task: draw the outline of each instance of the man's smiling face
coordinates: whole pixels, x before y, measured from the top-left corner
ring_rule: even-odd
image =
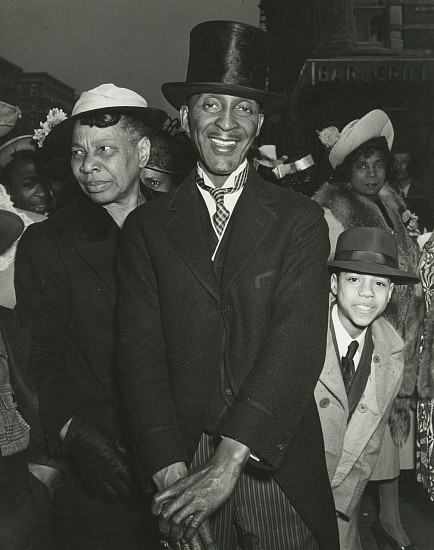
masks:
[[[216,187],[221,187],[229,175],[241,165],[260,130],[263,122],[263,117],[258,104],[255,100],[226,95],[209,93],[204,93],[189,97],[188,106],[181,107],[180,115],[183,129],[188,132],[199,155],[199,163]]]

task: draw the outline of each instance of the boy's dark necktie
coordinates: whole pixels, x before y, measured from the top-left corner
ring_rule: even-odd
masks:
[[[346,391],[348,395],[355,372],[354,357],[359,345],[358,341],[354,340],[349,344],[346,356],[342,357],[341,362],[341,367],[343,379]]]

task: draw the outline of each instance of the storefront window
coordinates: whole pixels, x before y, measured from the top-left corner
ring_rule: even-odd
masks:
[[[376,46],[385,46],[386,27],[385,10],[377,7],[363,7],[354,9],[355,37],[356,44],[360,44]]]

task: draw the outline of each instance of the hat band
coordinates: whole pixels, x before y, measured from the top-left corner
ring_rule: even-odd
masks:
[[[334,261],[360,261],[376,263],[378,264],[397,269],[397,262],[395,258],[386,254],[375,252],[369,251],[347,250],[336,252],[334,257]]]
[[[314,161],[311,155],[310,154],[306,156],[298,160],[297,160],[293,163],[296,169],[296,171],[301,171],[306,169],[314,165]]]

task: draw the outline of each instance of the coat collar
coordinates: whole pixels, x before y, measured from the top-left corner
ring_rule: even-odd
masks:
[[[403,367],[402,362],[403,343],[401,338],[386,320],[380,317],[371,324],[372,334],[374,345],[373,359],[376,366],[376,375],[377,401],[379,410],[383,411],[390,401],[391,395],[395,390],[395,386],[392,382],[401,377]],[[326,363],[320,376],[320,381],[340,402],[344,408],[348,410],[348,401],[340,369],[339,359],[333,339],[333,333],[330,325],[328,332]],[[329,315],[329,323],[331,323],[331,315]]]
[[[86,236],[101,241],[106,239],[112,225],[115,223],[106,209],[93,202],[93,201],[86,196],[82,196],[78,202],[78,206],[82,227]]]
[[[170,240],[197,278],[218,302],[260,246],[277,218],[277,214],[270,205],[276,202],[278,198],[269,193],[269,188],[250,166],[249,174],[243,191],[232,214],[230,222],[231,226],[227,245],[220,289],[214,273],[201,212],[199,201],[203,199],[197,189],[194,178],[195,172],[191,172],[184,183],[176,190],[168,207],[165,226]]]
[[[84,232],[84,243],[77,247],[78,252],[91,268],[104,282],[114,292],[118,292],[118,282],[116,261],[120,242],[120,230],[106,209],[96,204],[85,196],[79,200],[78,206],[82,228]]]

